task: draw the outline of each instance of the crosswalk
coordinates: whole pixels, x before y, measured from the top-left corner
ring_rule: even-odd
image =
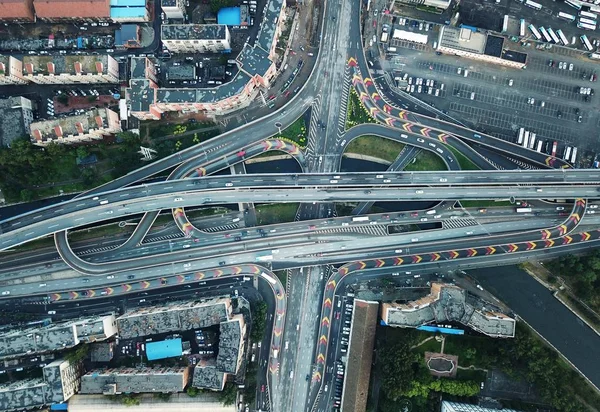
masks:
[[[351,83],[350,78],[349,66],[346,66],[344,77],[344,81],[342,89],[342,98],[340,104],[340,109],[339,114],[337,136],[337,140],[340,140],[343,136],[345,132],[346,124],[347,107],[350,87]]]
[[[306,150],[307,156],[314,155],[316,154],[317,133],[319,132],[319,127],[321,106],[321,102],[320,95],[317,95],[311,106],[311,115],[309,127],[309,133],[307,146]]]
[[[209,227],[201,229],[202,230],[206,232],[212,233],[215,232],[228,231],[232,230],[239,229],[239,225],[235,224],[230,224],[226,225],[212,227]]]
[[[445,229],[454,229],[472,226],[476,226],[478,224],[476,220],[474,219],[468,218],[464,218],[466,219],[449,219],[442,221],[442,228]]]
[[[539,169],[539,168],[532,165],[524,162],[520,160],[509,157],[507,157],[508,159],[517,165],[522,169],[528,169],[532,170],[535,169]]]
[[[376,236],[388,236],[387,225],[363,225],[359,226],[351,226],[339,227],[324,229],[318,229],[317,232],[327,234],[352,233],[358,233]]]

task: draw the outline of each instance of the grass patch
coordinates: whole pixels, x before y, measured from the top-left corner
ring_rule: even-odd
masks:
[[[281,204],[262,204],[256,207],[257,225],[262,225],[280,223],[289,222],[293,221],[297,212],[299,205],[298,203],[285,203]]]
[[[422,344],[412,350],[421,353],[428,352],[432,352],[439,353],[441,349],[441,342],[439,342],[434,338],[433,338]]]
[[[433,153],[429,151],[421,151],[417,156],[414,161],[409,164],[403,171],[438,171],[447,170],[446,166],[442,159]]]
[[[508,201],[481,200],[463,200],[459,203],[466,208],[471,207],[478,208],[493,207],[516,206]]]
[[[400,152],[404,148],[404,144],[389,139],[377,136],[372,136],[362,136],[352,140],[346,149],[345,153],[350,153],[374,157],[385,160],[391,163],[395,160]]]
[[[287,272],[286,270],[283,270],[279,271],[274,271],[274,273],[278,278],[282,284],[284,289],[286,288],[287,284]]]
[[[359,124],[372,123],[377,123],[369,114],[365,108],[362,104],[358,96],[352,87],[348,100],[346,122],[346,130],[354,126]]]
[[[301,116],[289,126],[281,132],[280,136],[288,140],[293,142],[297,145],[303,148],[306,147],[307,141],[307,133],[306,124],[303,116]]]
[[[463,154],[452,146],[447,145],[446,148],[452,152],[455,156],[460,166],[461,170],[480,170],[480,168],[476,165]]]

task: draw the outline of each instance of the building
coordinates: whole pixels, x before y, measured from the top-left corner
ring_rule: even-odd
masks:
[[[0,56],[0,85],[9,85],[13,84],[15,85],[28,83],[28,81],[24,78],[22,70],[22,61],[11,56]]]
[[[119,116],[117,113],[109,109],[93,109],[83,114],[44,121],[35,122],[30,125],[30,139],[35,145],[44,146],[51,143],[62,144],[75,144],[101,140],[108,136],[111,136],[122,131]]]
[[[223,406],[218,394],[214,393],[199,393],[196,397],[191,397],[184,393],[181,394],[175,393],[170,396],[168,400],[162,400],[152,394],[141,394],[136,397],[140,403],[139,405],[125,405],[106,396],[102,395],[75,395],[69,401],[69,412],[96,412],[100,411],[109,412],[142,412],[155,411],[208,412],[237,412],[238,410],[236,405]]]
[[[131,77],[130,86],[126,91],[126,97],[131,115],[141,120],[160,120],[164,112],[197,113],[202,113],[213,119],[233,112],[248,106],[257,96],[261,89],[266,91],[277,74],[277,68],[276,64],[278,57],[275,50],[283,22],[283,17],[286,4],[284,0],[268,0],[265,9],[262,22],[255,22],[261,27],[254,45],[246,44],[235,60],[240,70],[229,83],[215,87],[203,89],[191,88],[159,88],[155,80],[148,78]],[[173,41],[187,42],[187,39],[179,40],[173,38]]]
[[[507,338],[514,337],[515,331],[515,320],[504,314],[492,304],[470,295],[463,289],[454,285],[439,283],[432,283],[430,293],[421,299],[404,304],[390,303],[382,304],[381,316],[383,324],[389,326],[415,328],[430,324],[441,324],[451,322],[458,322],[476,331],[491,337],[503,337]]]
[[[155,334],[203,328],[228,320],[231,314],[231,300],[227,298],[212,299],[190,302],[177,303],[156,307],[137,308],[127,312],[116,320],[121,339],[130,339]]]
[[[169,19],[183,19],[185,15],[185,0],[161,0],[161,7],[165,15]]]
[[[110,19],[115,22],[141,22],[148,21],[150,17],[150,13],[147,7],[147,0],[110,0]]]
[[[19,410],[36,407],[40,407],[54,403],[64,402],[70,398],[78,388],[81,369],[80,364],[72,364],[68,361],[60,359],[44,366],[42,378],[37,378],[10,382],[4,385],[0,386],[0,410],[4,411]]]
[[[527,54],[507,49],[504,47],[505,39],[502,37],[482,33],[466,28],[460,28],[448,26],[442,26],[440,30],[438,41],[437,51],[495,64],[499,64],[504,66],[521,69],[526,68]]]
[[[130,393],[150,393],[154,392],[167,393],[182,392],[187,385],[189,376],[189,368],[185,367],[164,367],[152,368],[148,367],[134,368],[121,367],[121,368],[91,370],[81,377],[81,388],[79,393],[84,394],[103,394],[107,395],[111,394]]]
[[[97,342],[90,345],[90,354],[91,362],[95,363],[102,362],[110,362],[114,355],[115,346],[115,342],[102,341],[104,342]]]
[[[194,369],[193,375],[192,386],[203,389],[207,389],[215,391],[222,391],[226,382],[227,374],[221,371],[217,368],[215,360],[209,359],[204,359],[199,362]]]
[[[236,26],[240,26],[242,21],[241,16],[241,7],[227,7],[219,10],[217,16],[217,21],[219,25]]]
[[[12,97],[5,99],[0,99],[0,146],[9,146],[16,139],[24,136],[28,136],[30,132],[30,125],[33,120],[33,114],[32,103],[29,99],[22,97]]]
[[[375,331],[377,323],[379,304],[378,302],[355,299],[350,332],[346,370],[342,394],[341,410],[351,412],[365,412],[369,390],[369,385],[371,366],[375,341]]]
[[[175,339],[169,339],[161,341],[155,342],[150,342],[146,343],[146,355],[149,361],[168,358],[173,357],[178,357],[182,355],[182,340],[179,338]]]
[[[114,315],[101,316],[80,319],[59,323],[54,323],[44,326],[37,325],[15,330],[8,331],[0,334],[0,359],[16,357],[28,354],[51,352],[72,348],[82,342],[87,343],[105,340],[117,334],[116,323]]]
[[[105,83],[119,83],[119,70],[118,63],[112,56],[106,55],[101,56],[93,55],[65,55],[61,56],[23,56],[23,78],[31,82],[41,84],[82,84]]]
[[[220,323],[219,350],[216,365],[219,370],[226,373],[236,374],[243,359],[244,347],[244,340],[246,328],[244,320],[242,315],[236,315],[231,320]]]
[[[141,40],[140,27],[135,24],[122,24],[120,28],[115,31],[115,47],[120,48],[137,48],[141,47]]]
[[[161,39],[164,46],[173,53],[221,53],[231,49],[230,41],[231,41],[230,33],[226,25],[218,24],[169,24],[161,26]]]
[[[496,412],[499,410],[470,404],[461,403],[450,401],[442,401],[441,412]],[[511,409],[502,408],[502,412],[519,412],[519,411]]]
[[[13,22],[31,22],[35,21],[35,18],[33,4],[33,0],[4,0],[0,2],[0,21]]]
[[[451,5],[451,0],[399,0],[399,5],[404,4],[419,6],[423,6],[436,8],[441,10],[445,10]]]
[[[82,20],[95,21],[104,21],[110,19],[110,0],[34,0],[34,6],[37,19],[49,22],[59,22],[73,20],[78,21]]]

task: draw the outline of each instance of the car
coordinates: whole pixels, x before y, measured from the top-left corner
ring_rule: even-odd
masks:
[[[7,296],[5,295],[10,295],[10,291],[2,291],[1,295]]]
[[[39,284],[39,287],[45,287],[48,285],[46,283],[43,283]]]
[[[229,182],[224,185],[227,187],[232,187],[233,185],[233,183]]]
[[[565,208],[561,206],[559,206],[555,208],[557,209],[555,210],[560,211],[565,210]]]
[[[181,197],[178,197],[174,198],[175,203],[176,202],[180,202],[183,201],[183,198]]]
[[[413,238],[412,237],[411,242],[417,242],[420,240],[417,238]]]
[[[265,391],[265,385],[261,385],[261,392],[264,393]]]
[[[55,312],[57,311],[52,310],[48,311],[48,314],[50,315],[54,315],[57,313]]]
[[[447,178],[440,178],[439,181],[442,182],[447,182]]]
[[[425,217],[423,217],[419,220],[422,222],[426,222],[428,219]]]
[[[597,209],[598,207],[598,205],[594,204],[590,205],[589,204],[588,208],[593,209]]]
[[[422,190],[416,190],[415,193],[418,194],[422,194],[425,192]]]
[[[109,279],[113,279],[116,277],[113,275],[109,275],[105,278]]]
[[[513,86],[514,82],[513,78],[512,80],[511,78],[508,83],[508,86]]]
[[[313,230],[316,229],[316,225],[309,225],[309,229]]]
[[[417,141],[421,143],[424,143],[425,142],[424,139],[421,138],[417,138]]]
[[[568,69],[569,71],[573,71],[574,65],[572,62],[570,65],[569,63],[569,67]]]

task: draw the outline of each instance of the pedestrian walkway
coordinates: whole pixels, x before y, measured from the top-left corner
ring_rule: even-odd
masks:
[[[464,218],[466,219],[449,219],[442,221],[442,228],[445,229],[453,229],[472,226],[477,226],[478,222],[474,219]]]

